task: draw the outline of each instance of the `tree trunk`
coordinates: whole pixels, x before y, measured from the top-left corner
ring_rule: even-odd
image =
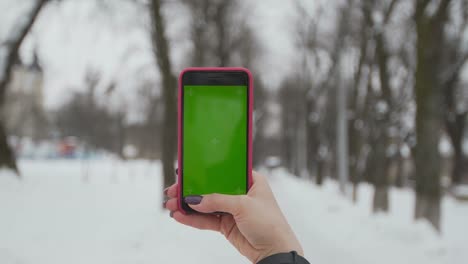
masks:
[[[300,105],[298,109],[297,127],[296,136],[296,148],[297,154],[296,161],[297,173],[296,175],[302,178],[307,178],[307,164],[308,160],[307,153],[308,140],[307,129],[308,124],[307,119],[307,108],[306,104],[307,104],[305,97],[305,90],[303,87],[300,92],[301,96],[299,97],[303,100],[296,102]]]
[[[453,170],[452,168],[452,184],[458,184],[462,183],[464,171],[464,159],[463,152],[461,146],[461,142],[460,145],[454,145]]]
[[[16,163],[14,154],[7,141],[7,136],[3,125],[0,121],[0,165],[3,166],[7,167],[11,169],[16,172],[17,175],[20,176]]]
[[[312,120],[308,117],[312,114],[314,110],[314,102],[309,98],[307,101],[306,122],[307,130],[306,134],[307,140],[306,154],[307,156],[307,170],[309,174],[309,178],[313,177],[317,177],[318,173],[319,146],[319,142],[318,137],[319,139],[318,129],[317,125],[316,120]]]
[[[388,176],[388,160],[386,156],[387,140],[385,133],[385,127],[383,123],[377,122],[374,126],[374,131],[372,137],[372,141],[373,149],[370,160],[371,164],[371,172],[372,182],[374,186],[373,209],[373,212],[384,211],[382,212],[387,212],[389,207],[388,202],[388,189],[389,185]]]
[[[416,113],[416,132],[417,142],[415,150],[416,184],[416,206],[415,215],[416,219],[421,218],[425,218],[431,222],[437,230],[439,227],[439,210],[432,212],[431,210],[440,206],[440,201],[441,191],[440,184],[441,158],[438,150],[438,146],[440,137],[441,121],[440,113],[442,109],[438,98],[436,81],[432,76],[437,75],[430,68],[438,62],[418,58],[418,64],[416,72],[416,85],[415,83],[417,108]],[[420,51],[417,53],[424,53]]]
[[[457,109],[457,96],[456,89],[459,84],[459,69],[452,72],[450,77],[444,83],[443,89],[445,106],[445,127],[453,148],[454,149],[453,166],[451,174],[451,184],[454,185],[462,183],[463,173],[463,160],[464,160],[462,147],[465,129],[465,124],[468,112],[463,112],[459,113]],[[453,53],[455,55],[450,56],[451,58],[460,56],[457,52],[453,50],[453,45],[445,45],[444,50],[449,53]],[[453,67],[451,65],[444,67]]]
[[[19,29],[0,46],[0,53],[6,54],[5,62],[0,62],[0,64],[4,65],[0,70],[0,109],[3,113],[4,102],[8,85],[12,76],[13,67],[18,56],[20,47],[33,25],[40,11],[48,0],[38,0],[31,10],[26,19],[21,19],[21,23],[19,25]],[[19,175],[14,154],[8,143],[6,128],[4,126],[4,119],[0,117],[0,167],[6,167],[12,169]]]
[[[325,160],[324,162],[323,158],[319,157],[317,163],[317,171],[316,180],[316,184],[320,186],[323,184],[324,176]]]
[[[214,18],[215,22],[215,28],[218,42],[216,46],[216,56],[218,60],[217,62],[219,67],[226,67],[229,61],[229,53],[227,29],[226,17],[230,7],[234,1],[229,1],[223,0],[225,1],[220,1],[216,8]]]
[[[441,208],[440,197],[435,196],[431,195],[425,195],[417,194],[416,198],[415,213],[415,218],[418,219],[423,218],[429,220],[431,224],[439,230],[440,228],[440,220]]]
[[[349,165],[350,179],[352,183],[353,187],[352,196],[352,200],[354,203],[357,202],[358,194],[357,189],[358,185],[361,180],[361,176],[360,174],[359,167],[361,147],[361,138],[360,131],[356,128],[355,123],[358,120],[355,117],[350,120],[348,128],[349,130],[349,145],[350,157],[349,161],[350,161]],[[356,113],[358,109],[354,108]]]
[[[416,196],[415,219],[425,218],[438,230],[440,230],[440,210],[441,188],[440,183],[441,159],[438,148],[442,126],[443,108],[440,79],[441,49],[443,43],[445,22],[447,18],[448,8],[450,0],[442,0],[439,5],[434,15],[428,16],[426,10],[426,2],[417,0],[415,10],[415,17],[417,37],[417,41],[416,46],[417,54],[414,91],[416,103],[416,144],[414,153],[416,173]]]
[[[388,171],[389,163],[386,151],[390,140],[389,136],[387,134],[387,130],[391,123],[390,113],[393,109],[393,97],[390,85],[390,78],[387,64],[389,55],[388,55],[385,43],[384,32],[376,35],[376,51],[381,92],[381,100],[387,104],[387,109],[374,114],[375,122],[372,134],[373,146],[375,151],[373,155],[374,163],[374,170],[372,175],[374,187],[373,210],[375,212],[381,211],[386,212],[388,211],[388,190],[389,186]],[[375,105],[381,102],[377,101],[376,100]]]
[[[176,107],[176,79],[171,70],[171,62],[169,56],[169,51],[168,40],[165,33],[165,26],[161,11],[161,0],[151,0],[151,16],[153,21],[152,34],[153,47],[160,74],[162,81],[162,96],[164,104],[164,110],[161,143],[162,148],[163,186],[165,188],[169,186],[174,182],[175,178],[174,163],[176,154],[177,136],[176,130],[177,126]]]
[[[126,138],[125,131],[124,113],[117,113],[117,116],[115,121],[116,131],[116,146],[115,150],[119,157],[124,160],[127,158],[124,152],[125,142]],[[132,157],[130,158],[134,158],[136,157]]]
[[[404,187],[405,183],[405,176],[404,165],[405,161],[403,157],[402,157],[400,153],[398,153],[396,158],[395,159],[396,167],[396,172],[394,185],[397,187],[401,188]]]
[[[373,203],[373,212],[380,212],[380,211],[384,212],[388,212],[389,207],[388,190],[388,185],[385,185],[381,186],[375,186],[374,190]]]
[[[452,115],[446,119],[446,126],[448,133],[450,139],[454,150],[453,163],[453,167],[451,175],[451,179],[452,185],[454,185],[462,183],[464,171],[464,156],[463,154],[462,145],[464,134],[465,121],[468,113],[463,113],[457,114],[452,111],[447,115]]]
[[[348,160],[349,156],[348,149],[348,131],[347,108],[347,88],[344,83],[340,82],[338,89],[337,104],[337,116],[338,114],[337,123],[337,163],[338,175],[340,190],[342,194],[346,194],[346,185],[348,181],[349,175],[349,171]]]
[[[359,194],[358,190],[359,184],[357,183],[353,183],[352,190],[352,201],[353,203],[357,203],[358,199],[358,192]]]

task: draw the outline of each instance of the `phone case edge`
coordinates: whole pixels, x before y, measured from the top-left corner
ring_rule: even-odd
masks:
[[[249,155],[248,162],[248,189],[250,189],[253,183],[252,172],[252,158],[253,154],[252,143],[252,128],[253,124],[252,120],[254,95],[253,90],[254,89],[253,82],[253,77],[251,73],[247,68],[239,67],[190,67],[182,70],[178,78],[178,99],[177,97],[178,105],[177,110],[178,122],[178,126],[177,130],[178,136],[178,159],[177,163],[178,167],[177,182],[180,183],[182,175],[181,157],[182,139],[182,103],[181,99],[182,87],[182,78],[185,73],[189,71],[242,71],[248,74],[249,80],[249,85],[248,90],[249,95],[248,110],[248,151]],[[188,213],[183,209],[182,204],[181,184],[178,184],[177,192],[178,200],[178,210],[184,214]]]

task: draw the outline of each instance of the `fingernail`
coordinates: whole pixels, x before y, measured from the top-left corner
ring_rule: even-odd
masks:
[[[163,192],[164,195],[167,196],[169,187],[168,187],[164,189]]]
[[[166,204],[168,200],[166,198],[163,202],[163,208],[166,208]]]
[[[174,212],[175,211],[171,211],[170,213],[170,217],[173,218]]]
[[[201,196],[188,196],[184,198],[184,201],[188,204],[192,205],[196,205],[201,203],[203,197]]]
[[[178,175],[178,168],[176,168],[175,171],[176,175]]]

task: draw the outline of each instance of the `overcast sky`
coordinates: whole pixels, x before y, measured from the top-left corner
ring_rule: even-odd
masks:
[[[48,108],[53,108],[64,102],[73,90],[83,89],[83,82],[86,71],[93,70],[100,72],[103,86],[114,80],[118,83],[117,91],[119,100],[127,101],[126,105],[138,105],[137,95],[133,89],[136,83],[149,79],[154,81],[158,78],[153,58],[148,32],[148,22],[144,10],[125,0],[88,0],[84,1],[64,0],[50,2],[41,13],[35,26],[22,47],[21,54],[25,61],[31,60],[32,50],[37,49],[45,72],[45,103]],[[294,62],[300,58],[294,47],[294,27],[298,20],[296,8],[293,1],[279,0],[244,1],[245,9],[250,15],[249,21],[256,33],[263,48],[261,56],[257,63],[258,69],[269,88],[275,89],[285,76],[297,70]],[[168,33],[171,40],[171,56],[175,62],[173,69],[176,73],[182,69],[183,58],[189,50],[188,31],[187,32],[188,15],[180,5],[178,0],[166,1],[165,10],[165,17],[168,23]],[[0,24],[0,40],[4,39],[25,12],[29,10],[34,0],[0,0],[0,9],[2,13]],[[321,28],[332,27],[334,19],[331,5],[341,1],[315,0],[302,0],[303,6],[313,16],[321,12]],[[108,5],[97,4],[104,2]],[[323,8],[316,10],[319,5]]]
[[[41,13],[32,32],[23,45],[21,53],[25,61],[31,60],[32,50],[37,50],[45,71],[45,102],[47,107],[53,108],[63,103],[73,90],[82,89],[85,72],[91,69],[98,71],[102,74],[103,84],[111,80],[117,80],[121,94],[127,94],[129,87],[133,87],[134,82],[144,79],[157,79],[157,72],[154,66],[147,30],[147,20],[140,9],[127,1],[108,1],[109,5],[101,6],[95,0],[79,1],[65,0],[50,2]],[[275,0],[244,2],[250,15],[250,22],[258,36],[263,50],[259,63],[259,70],[270,88],[275,88],[284,76],[294,71],[292,62],[299,56],[295,53],[292,27],[295,22],[296,11],[293,1]],[[166,19],[169,25],[169,35],[171,39],[171,54],[175,62],[174,71],[180,71],[183,57],[187,55],[188,48],[187,15],[175,1],[169,1],[165,8]],[[18,20],[31,6],[32,0],[17,1],[13,0],[0,0],[0,9],[9,11],[2,13],[2,26],[0,26],[0,38],[4,39]],[[314,1],[304,1],[310,12],[314,12]]]

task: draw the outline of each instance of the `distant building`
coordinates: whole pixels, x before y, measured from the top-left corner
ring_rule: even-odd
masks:
[[[3,114],[7,130],[10,136],[16,136],[20,138],[28,137],[34,140],[38,140],[46,136],[47,121],[43,105],[43,78],[44,80],[43,70],[40,64],[36,53],[35,52],[32,64],[26,65],[18,60],[13,69],[11,82],[7,90]]]

